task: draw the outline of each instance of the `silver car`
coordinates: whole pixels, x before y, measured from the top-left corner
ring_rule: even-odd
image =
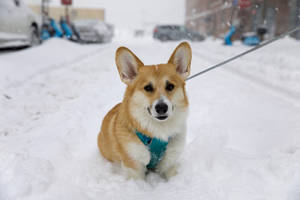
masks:
[[[114,35],[114,27],[111,25],[96,19],[90,19],[86,20],[78,20],[74,22],[75,27],[76,29],[79,33],[80,39],[82,42],[89,43],[104,43],[111,42],[112,39]]]
[[[12,47],[23,46],[32,46],[36,45],[40,43],[39,34],[40,21],[38,17],[33,13],[31,9],[26,6],[21,0],[0,0],[0,48]]]

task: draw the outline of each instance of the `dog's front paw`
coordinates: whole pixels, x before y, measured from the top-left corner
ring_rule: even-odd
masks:
[[[145,173],[140,173],[132,172],[128,172],[130,173],[126,173],[126,179],[129,180],[131,179],[136,180],[145,179]]]
[[[165,170],[160,172],[161,177],[166,178],[164,179],[168,180],[172,177],[178,174],[177,170],[178,166],[178,164],[174,164],[174,165]]]
[[[141,167],[137,170],[127,167],[123,165],[122,164],[123,170],[124,172],[127,180],[132,179],[136,180],[141,179],[145,179],[146,171],[145,167]]]

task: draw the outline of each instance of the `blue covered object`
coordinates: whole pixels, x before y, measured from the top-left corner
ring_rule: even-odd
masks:
[[[41,40],[46,40],[50,38],[51,38],[51,36],[49,32],[46,28],[43,28],[41,32],[41,37],[40,35]]]
[[[67,23],[65,20],[61,20],[60,23],[60,24],[65,36],[68,38],[71,38],[73,36],[73,32],[71,28]]]
[[[59,27],[54,19],[50,19],[50,24],[51,26],[55,31],[54,37],[63,37],[63,33],[61,29]]]
[[[232,46],[232,37],[235,33],[236,31],[236,27],[235,26],[231,26],[229,31],[225,37],[224,40],[225,45],[227,45]]]
[[[244,38],[243,42],[245,45],[252,46],[258,45],[260,42],[260,38],[259,40],[258,36],[254,35],[252,36],[248,36]]]

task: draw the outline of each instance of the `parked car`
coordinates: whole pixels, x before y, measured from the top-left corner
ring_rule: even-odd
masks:
[[[201,41],[205,39],[204,36],[197,32],[186,28],[185,26],[179,25],[158,25],[160,26],[156,26],[154,30],[153,35],[154,38],[162,41],[175,40],[182,40],[184,39],[194,41]]]
[[[114,30],[113,26],[99,20],[94,19],[91,19],[87,20],[80,20],[74,21],[74,25],[79,34],[81,42],[92,43],[102,43],[111,42],[112,39],[114,34]]]
[[[40,43],[39,32],[41,21],[38,16],[34,14],[32,10],[25,5],[21,0],[0,0],[0,48],[22,46],[34,46]]]

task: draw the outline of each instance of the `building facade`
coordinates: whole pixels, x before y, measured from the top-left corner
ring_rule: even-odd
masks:
[[[255,32],[258,27],[266,27],[268,32],[267,37],[272,37],[280,34],[290,29],[300,25],[300,0],[186,0],[186,17],[185,22],[186,26],[202,33],[203,34],[216,37],[223,37],[229,29],[230,25],[235,25],[238,29],[238,33],[235,37],[241,37],[241,34],[248,32]],[[300,31],[294,35],[292,35],[300,40]]]
[[[77,8],[69,7],[68,11],[70,16],[71,20],[84,19],[97,19],[103,21],[105,20],[105,13],[104,9],[92,8]],[[61,16],[65,16],[66,10],[67,9],[63,6],[49,6],[48,15],[56,20],[59,20]],[[39,15],[41,15],[41,6],[39,5],[29,5],[29,6],[33,11]]]

